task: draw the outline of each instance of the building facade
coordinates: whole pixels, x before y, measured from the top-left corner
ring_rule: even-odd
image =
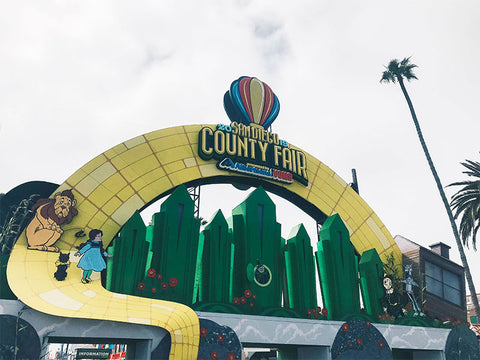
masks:
[[[438,318],[443,321],[456,321],[467,322],[466,292],[465,283],[464,268],[449,259],[449,246],[441,242],[430,245],[430,250],[404,237],[398,235],[394,238],[402,253],[403,261],[404,265],[412,265],[412,274],[415,281],[418,285],[415,290],[417,297],[421,302],[426,313],[433,318]]]

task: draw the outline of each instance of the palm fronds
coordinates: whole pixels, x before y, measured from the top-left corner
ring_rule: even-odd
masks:
[[[382,73],[382,76],[379,82],[390,82],[394,83],[398,80],[399,81],[403,80],[403,77],[409,81],[412,79],[417,79],[416,75],[413,73],[413,69],[417,67],[417,65],[410,63],[410,56],[400,61],[398,59],[394,59],[389,62],[388,66],[384,67],[387,69]]]
[[[475,251],[476,249],[476,236],[480,226],[480,163],[468,160],[461,164],[468,169],[462,173],[477,179],[452,183],[447,186],[462,186],[462,188],[453,195],[450,203],[455,219],[460,218],[459,230],[463,242],[468,248],[470,239]]]

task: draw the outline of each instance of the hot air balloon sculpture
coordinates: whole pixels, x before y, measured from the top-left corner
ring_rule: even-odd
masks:
[[[224,98],[224,107],[227,114],[232,122],[242,123],[246,125],[260,126],[265,129],[269,128],[279,113],[280,106],[278,98],[267,84],[254,77],[243,76],[233,82],[230,87],[230,90],[225,93]]]

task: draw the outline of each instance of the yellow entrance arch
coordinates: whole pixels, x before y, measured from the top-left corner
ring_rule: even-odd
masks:
[[[56,192],[71,188],[77,201],[78,214],[68,226],[82,228],[87,232],[92,229],[102,229],[105,239],[111,240],[137,209],[141,209],[157,197],[184,183],[226,175],[225,171],[217,169],[215,160],[204,161],[198,155],[198,132],[205,126],[215,129],[217,125],[188,125],[159,130],[133,138],[112,148],[90,161],[66,180]],[[66,281],[56,281],[53,277],[56,267],[57,253],[27,250],[26,238],[22,233],[13,250],[8,264],[7,275],[10,287],[20,300],[34,309],[59,316],[111,320],[160,326],[170,332],[172,342],[170,359],[196,359],[199,340],[199,321],[194,311],[182,304],[113,293],[104,289],[98,280],[84,286],[80,281],[80,270],[75,266],[70,267]],[[389,232],[374,212],[353,189],[327,166],[306,152],[309,186],[295,182],[291,184],[274,183],[309,203],[327,215],[339,214],[349,230],[354,247],[360,253],[374,247],[384,261],[389,253],[401,262],[401,253]],[[75,238],[72,232],[65,232],[55,245],[64,251],[70,251],[83,240]],[[229,173],[229,177],[246,177],[237,173]]]

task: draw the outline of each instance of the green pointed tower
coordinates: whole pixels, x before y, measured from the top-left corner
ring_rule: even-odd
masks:
[[[109,248],[109,252],[114,257],[107,260],[107,290],[127,294],[133,294],[139,281],[144,278],[149,245],[145,240],[146,228],[144,223],[138,211],[137,210],[134,214],[122,228],[118,237],[114,239],[113,246]]]
[[[316,253],[323,301],[325,306],[328,310],[328,319],[340,319],[343,315],[360,312],[360,304],[358,282],[357,258],[355,254],[353,245],[351,244],[348,230],[339,215],[335,214],[327,218],[319,233],[319,240],[317,243],[318,252]]]
[[[382,283],[383,277],[383,264],[375,248],[363,252],[359,263],[360,283],[362,292],[363,302],[366,312],[370,315],[374,316],[375,318],[383,313],[380,301],[384,294],[384,291]]]
[[[184,185],[180,185],[164,202],[161,206],[160,211],[152,216],[152,228],[148,233],[152,238],[148,239],[151,244],[152,255],[151,268],[155,270],[156,276],[163,279],[162,289],[168,285],[168,291],[164,291],[165,299],[180,302],[189,305],[197,301],[193,298],[200,224],[200,220],[194,217],[194,203]]]
[[[231,270],[232,238],[232,232],[229,228],[222,211],[218,210],[210,222],[205,228],[200,235],[200,242],[203,247],[201,266],[202,271],[200,283],[200,300],[208,302],[217,302],[230,303]]]
[[[232,211],[233,219],[234,251],[233,296],[241,298],[245,292],[255,297],[255,307],[259,309],[266,307],[280,307],[282,300],[282,289],[284,266],[281,232],[281,226],[276,220],[276,210],[275,205],[261,186],[252,192],[244,202],[239,205]]]
[[[313,249],[310,243],[310,238],[303,224],[299,224],[292,229],[290,233],[289,238],[285,247],[285,260],[287,283],[287,287],[286,291],[288,300],[288,306],[300,314],[306,316],[309,309],[316,309],[317,305],[315,278],[315,269]]]

